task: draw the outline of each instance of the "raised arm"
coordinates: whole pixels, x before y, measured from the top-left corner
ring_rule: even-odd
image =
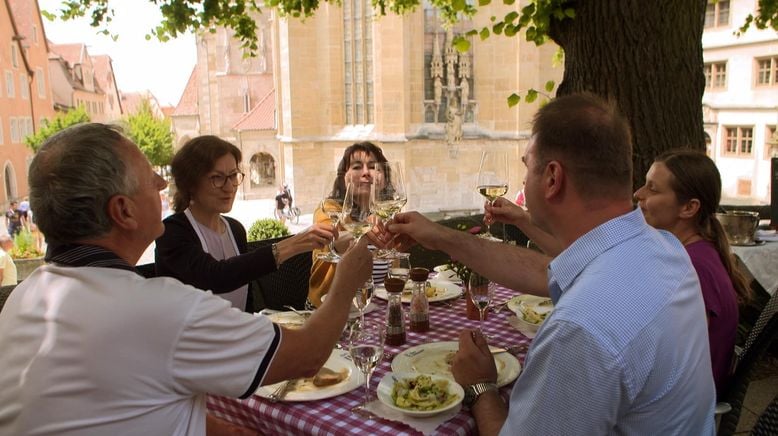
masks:
[[[437,249],[445,252],[467,266],[492,280],[509,288],[544,296],[548,296],[547,279],[547,267],[551,258],[543,254],[525,248],[488,240],[471,235],[432,222],[416,212],[397,214],[394,222],[389,224],[387,229],[397,235],[403,245],[407,247],[409,239],[429,249]]]

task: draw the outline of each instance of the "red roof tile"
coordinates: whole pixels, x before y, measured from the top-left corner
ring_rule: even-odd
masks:
[[[84,63],[84,58],[86,51],[86,49],[83,43],[57,44],[50,43],[50,50],[58,55],[68,62],[71,68],[75,65]]]
[[[195,65],[185,88],[180,99],[178,104],[172,114],[174,116],[198,115],[198,91],[197,89],[198,75],[197,65]]]
[[[257,105],[234,125],[233,129],[237,131],[256,130],[276,130],[275,99],[275,91],[273,89],[261,99]]]

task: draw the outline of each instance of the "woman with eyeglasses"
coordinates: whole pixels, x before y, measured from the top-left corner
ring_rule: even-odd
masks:
[[[242,159],[241,151],[234,145],[215,136],[205,135],[190,140],[177,152],[172,161],[171,168],[176,188],[173,203],[174,214],[164,220],[165,232],[156,242],[155,262],[157,275],[173,277],[201,289],[210,290],[231,302],[233,306],[248,311],[253,311],[253,302],[247,288],[250,281],[276,270],[281,263],[297,254],[325,246],[337,233],[330,225],[316,224],[305,231],[272,245],[248,252],[245,228],[235,219],[222,215],[232,209],[236,193],[244,177],[239,166]]]

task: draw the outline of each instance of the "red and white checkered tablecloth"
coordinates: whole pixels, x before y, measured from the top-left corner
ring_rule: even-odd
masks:
[[[333,398],[307,402],[285,402],[273,403],[256,395],[244,400],[212,395],[207,398],[208,410],[214,415],[247,428],[256,429],[266,435],[341,435],[346,433],[406,435],[420,433],[406,424],[382,419],[367,420],[349,411],[363,400],[363,386],[350,392]],[[466,319],[465,310],[465,299],[459,298],[451,307],[442,302],[430,304],[430,331],[426,333],[407,333],[407,343],[401,347],[385,346],[385,352],[393,356],[407,348],[425,343],[443,341],[456,341],[462,328],[478,328],[479,321]],[[506,309],[498,313],[490,312],[483,326],[484,331],[491,339],[489,344],[504,347],[521,344],[529,344],[530,340],[508,324],[506,318],[513,313]],[[435,434],[444,435],[468,435],[476,433],[475,421],[464,408],[453,418],[438,427]],[[373,390],[384,375],[391,371],[391,359],[385,358],[376,369],[370,382]],[[366,315],[366,319],[379,320],[385,318],[386,302],[377,298],[372,298],[379,308]],[[499,304],[517,293],[498,286],[493,300]],[[512,384],[501,389],[503,396],[507,398],[511,388]],[[522,352],[517,356],[522,364],[525,356]]]

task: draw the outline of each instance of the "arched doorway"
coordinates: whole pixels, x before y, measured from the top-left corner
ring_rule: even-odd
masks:
[[[6,200],[9,201],[16,198],[17,194],[17,188],[15,172],[11,163],[7,162],[4,168],[4,174],[5,192]]]
[[[251,188],[260,187],[271,186],[275,184],[276,175],[275,162],[273,158],[269,153],[260,152],[253,155],[250,160],[250,184]]]

